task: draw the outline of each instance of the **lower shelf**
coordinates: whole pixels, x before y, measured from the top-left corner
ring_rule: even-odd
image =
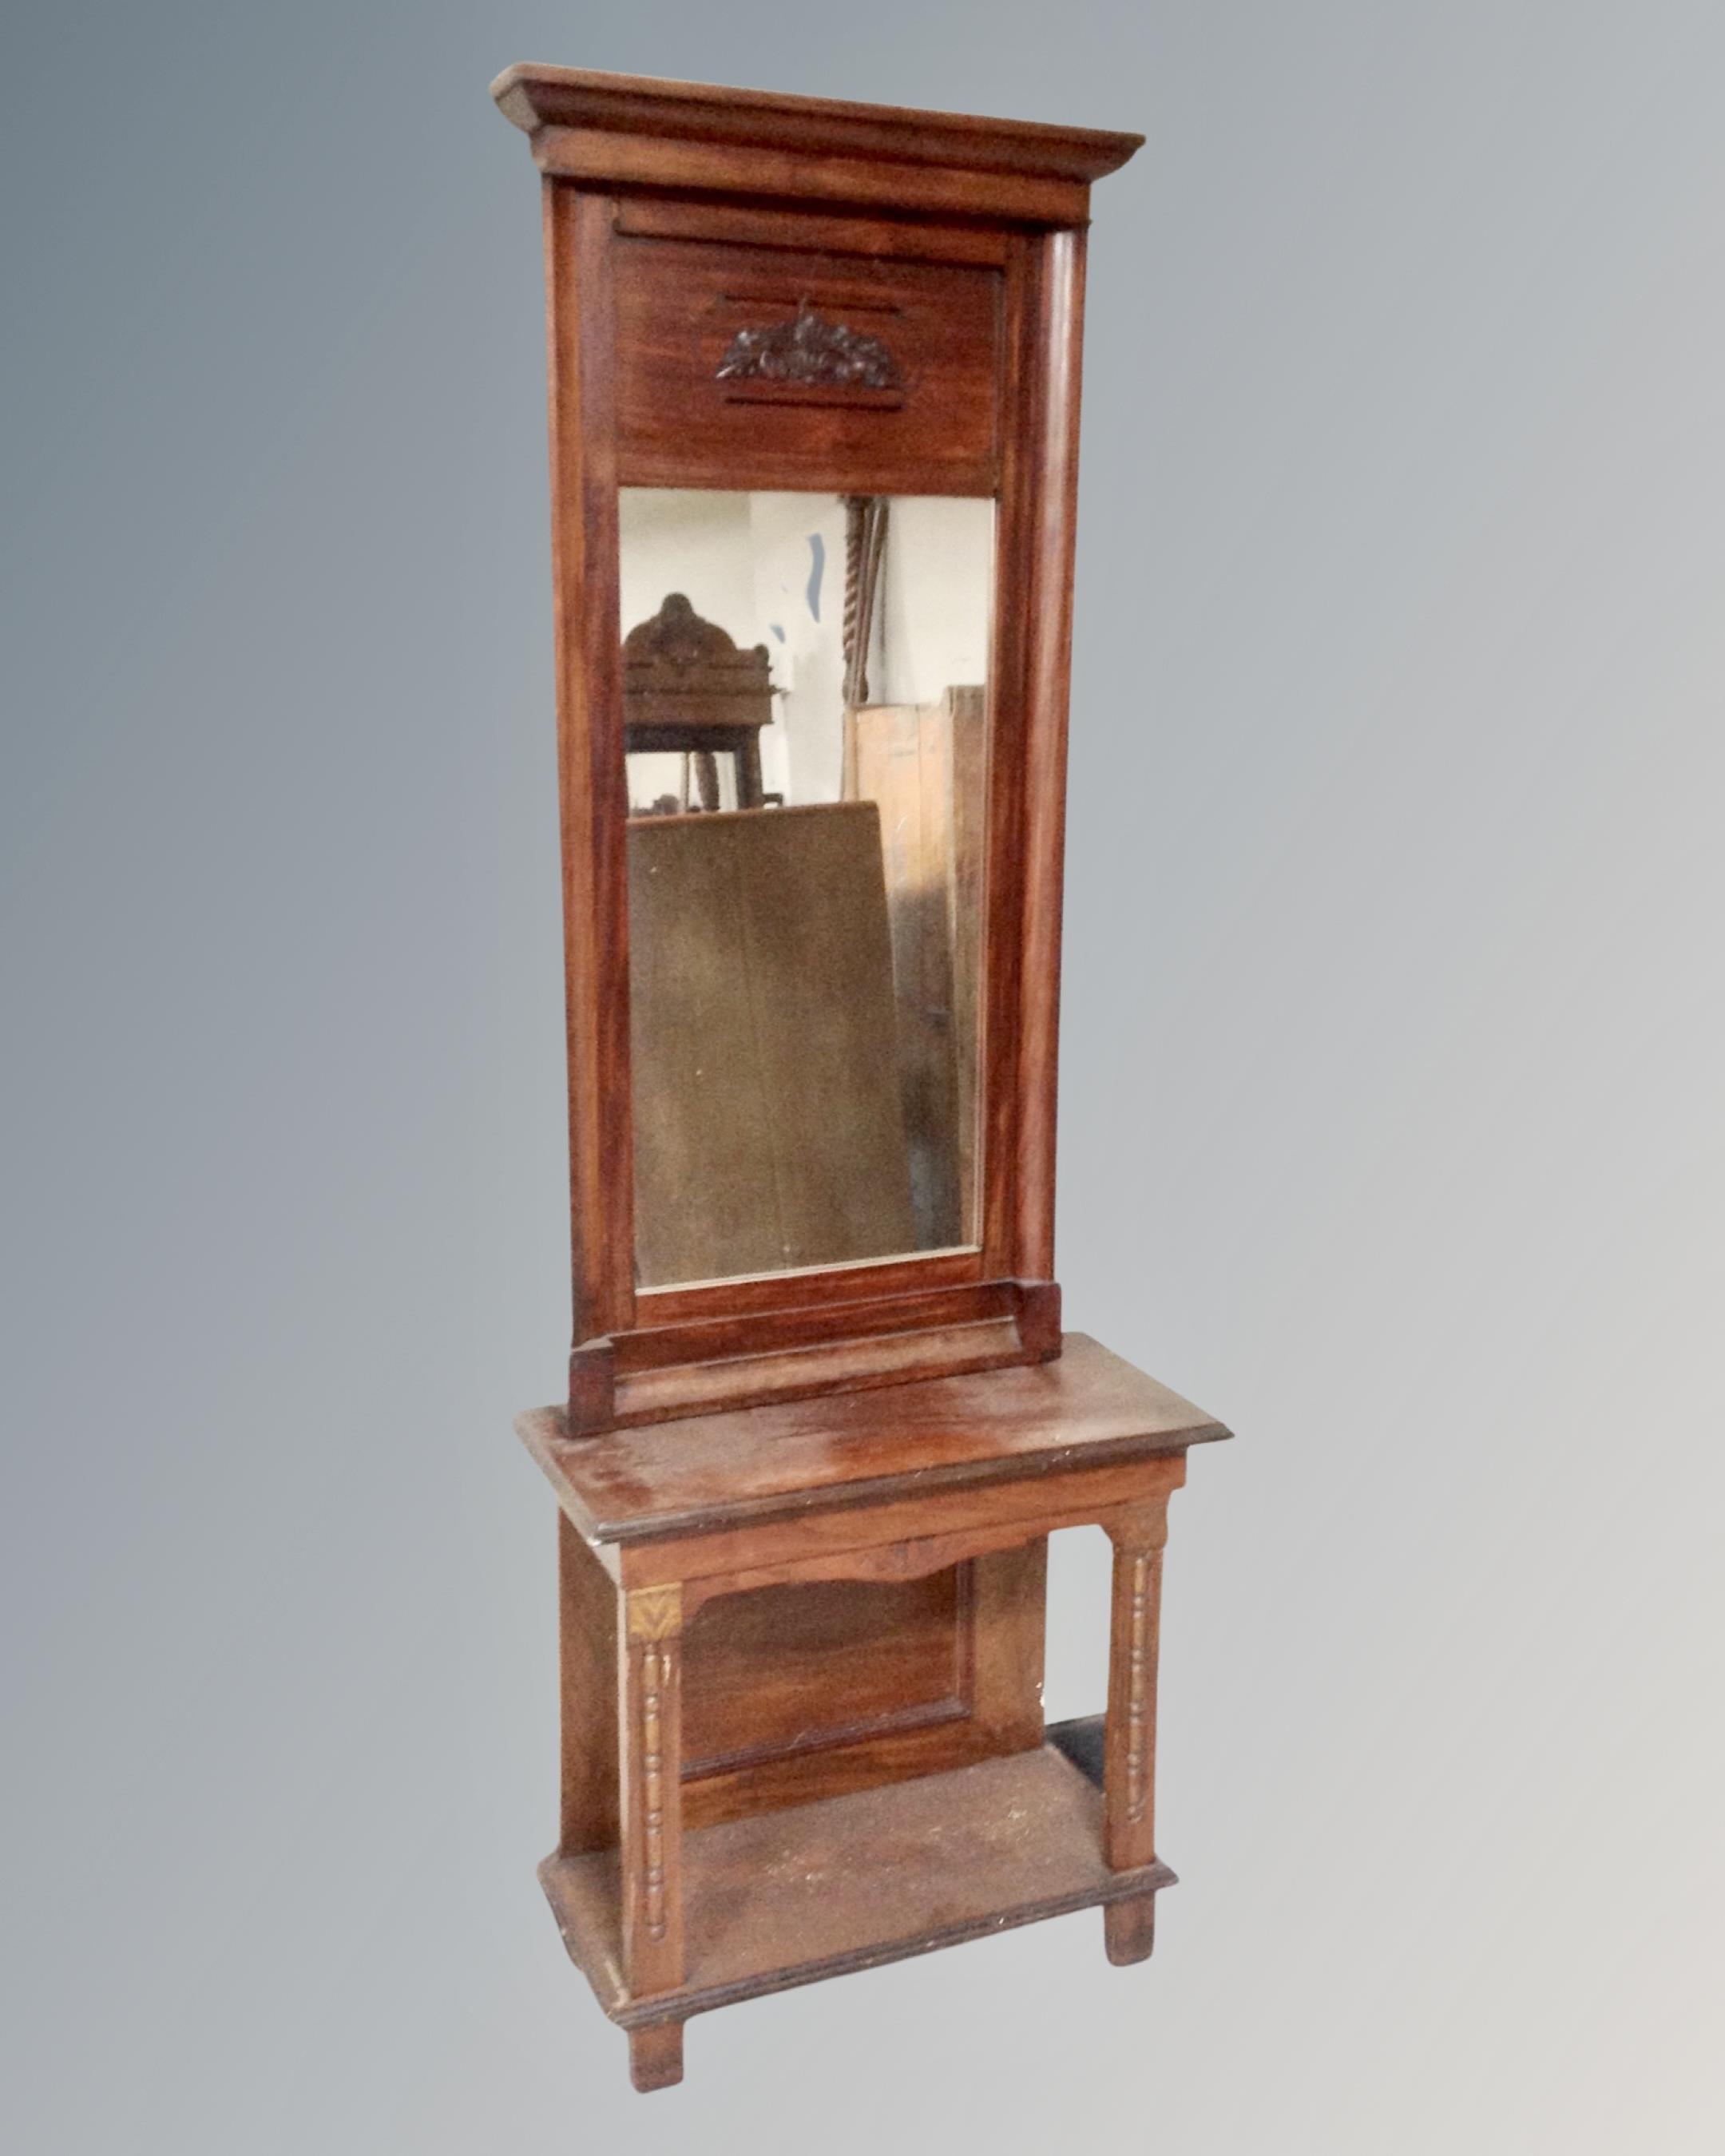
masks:
[[[1050,1743],[1035,1751],[704,1829],[685,1836],[682,1859],[687,1981],[675,1990],[631,1999],[621,1974],[619,1859],[615,1851],[547,1859],[540,1875],[567,1948],[611,2020],[634,2029],[927,1952],[1069,1912],[1142,1895],[1174,1883],[1175,1875],[1163,1864],[1114,1871],[1103,1862],[1101,1794],[1081,1768]]]

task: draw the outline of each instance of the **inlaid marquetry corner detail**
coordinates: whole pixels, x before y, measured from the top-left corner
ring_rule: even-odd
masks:
[[[1119,1508],[1102,1522],[1114,1545],[1113,1605],[1108,1727],[1108,1861],[1117,1868],[1151,1861],[1158,1620],[1168,1491],[1165,1486]]]
[[[671,1584],[631,1590],[626,1594],[625,1635],[630,1642],[659,1641],[674,1639],[680,1631],[682,1625],[682,1589],[678,1584]]]
[[[1148,1795],[1148,1690],[1151,1674],[1149,1639],[1158,1552],[1143,1548],[1132,1557],[1127,1628],[1126,1801],[1127,1820],[1136,1825],[1144,1818]]]
[[[657,1633],[647,1635],[642,1646],[640,1691],[642,1797],[641,1905],[647,1938],[656,1944],[665,1939],[668,1926],[666,1892],[665,1794],[668,1774],[665,1727],[666,1695],[675,1677],[676,1647],[674,1634]]]
[[[670,1930],[669,1842],[675,1830],[670,1819],[679,1769],[676,1694],[683,1599],[680,1585],[675,1583],[629,1590],[624,1594],[624,1629],[633,1672],[630,1685],[636,1727],[635,1744],[639,1773],[639,1837],[634,1859],[640,1925],[646,1942],[656,1947],[665,1942]]]

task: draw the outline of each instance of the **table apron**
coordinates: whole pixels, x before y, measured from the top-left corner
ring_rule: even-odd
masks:
[[[1182,1452],[1132,1461],[941,1491],[880,1504],[819,1511],[702,1535],[637,1541],[604,1548],[601,1556],[624,1589],[678,1581],[690,1589],[690,1607],[715,1595],[796,1581],[850,1578],[872,1580],[909,1579],[1071,1526],[1110,1523],[1122,1511],[1163,1499],[1185,1480],[1185,1455]]]

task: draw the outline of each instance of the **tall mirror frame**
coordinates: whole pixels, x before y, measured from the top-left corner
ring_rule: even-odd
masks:
[[[1060,1291],[1054,1276],[1055,1138],[1065,756],[1086,232],[1090,183],[1124,162],[1142,138],[1091,131],[904,115],[824,100],[773,100],[770,149],[748,95],[547,68],[516,68],[493,85],[504,114],[528,132],[544,181],[555,620],[568,1050],[573,1323],[569,1392],[572,1433],[1055,1358],[1060,1351]],[[797,489],[845,494],[989,495],[995,503],[978,1122],[981,1137],[976,1247],[675,1286],[641,1288],[635,1282],[624,700],[619,624],[619,487]],[[829,325],[860,280],[903,293],[911,362],[895,394],[845,378],[767,381],[742,396],[714,389],[728,322],[690,264],[721,285],[795,286]]]

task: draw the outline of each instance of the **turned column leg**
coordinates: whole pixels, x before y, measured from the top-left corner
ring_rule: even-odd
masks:
[[[674,1584],[623,1592],[619,1628],[621,1910],[623,1971],[629,1994],[637,1999],[676,1988],[685,1976],[681,1897],[680,1712],[681,1589]],[[630,2031],[631,2072],[638,2089],[663,2087],[681,2077],[681,2024],[670,2021]]]
[[[1154,1803],[1157,1673],[1163,1555],[1166,1537],[1166,1492],[1153,1503],[1135,1507],[1106,1525],[1114,1548],[1109,1681],[1104,1754],[1105,1856],[1115,1870],[1136,1869],[1154,1862]],[[1123,1964],[1147,1958],[1153,1949],[1155,1890],[1105,1905],[1105,1938],[1109,1961]]]

